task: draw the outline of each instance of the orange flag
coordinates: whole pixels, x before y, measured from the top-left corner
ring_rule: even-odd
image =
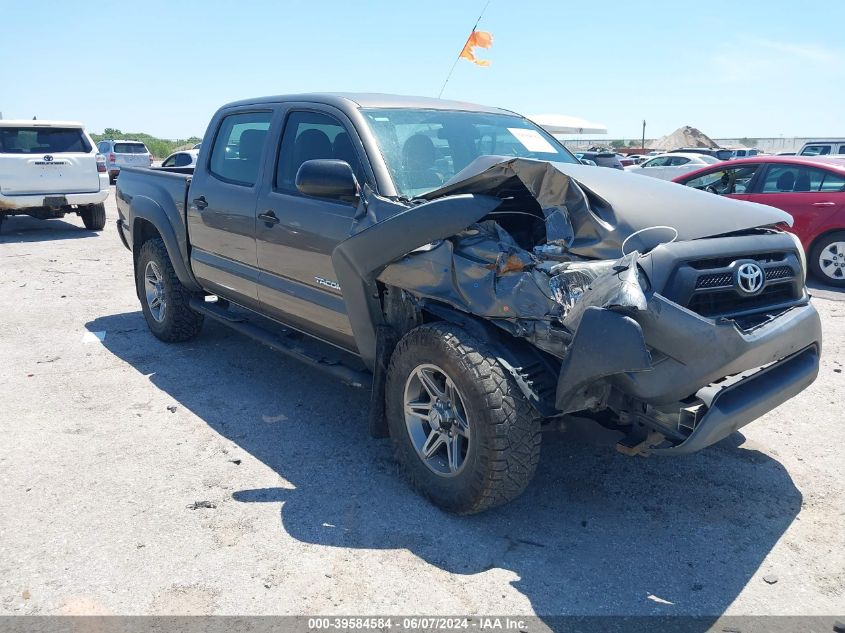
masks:
[[[493,41],[493,37],[490,32],[473,30],[468,38],[464,47],[461,52],[459,57],[467,60],[477,65],[487,67],[492,63],[488,60],[481,60],[476,57],[474,51],[475,47],[489,49],[492,45]]]

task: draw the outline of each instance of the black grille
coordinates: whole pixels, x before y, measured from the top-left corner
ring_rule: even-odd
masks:
[[[701,289],[727,287],[731,286],[733,282],[733,275],[730,273],[718,273],[716,274],[704,275],[700,276],[696,282],[695,289]]]
[[[689,261],[688,264],[692,267],[698,270],[702,270],[728,267],[734,262],[741,259],[752,259],[762,264],[773,262],[782,261],[786,258],[786,253],[782,252],[770,252],[768,253],[761,253],[744,256],[730,256]]]
[[[767,281],[786,279],[792,278],[794,276],[794,272],[792,268],[788,266],[778,266],[780,267],[770,268],[766,270],[766,277]]]
[[[776,284],[765,288],[759,295],[753,296],[741,295],[733,289],[714,292],[698,293],[693,296],[688,305],[689,309],[705,317],[713,317],[722,315],[733,314],[764,308],[790,302],[795,300],[794,290],[791,284]]]

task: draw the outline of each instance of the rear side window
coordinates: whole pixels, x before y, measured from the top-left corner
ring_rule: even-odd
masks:
[[[81,129],[77,128],[12,127],[0,127],[0,153],[15,154],[29,154],[90,153],[92,147]]]
[[[836,192],[845,191],[845,175],[843,175],[831,172],[825,172],[825,174],[819,191],[824,192]]]
[[[217,133],[211,153],[209,171],[214,175],[224,180],[242,185],[251,186],[256,183],[264,147],[272,116],[271,111],[260,111],[258,112],[247,112],[229,115],[223,119]]]
[[[316,159],[339,159],[349,163],[359,182],[364,182],[363,170],[355,148],[347,131],[337,119],[329,115],[315,112],[296,111],[289,114],[285,127],[277,164],[276,187],[281,190],[296,191],[295,182],[296,173],[303,162]]]
[[[121,154],[145,154],[149,152],[143,143],[138,143],[116,142],[114,145],[114,152]]]

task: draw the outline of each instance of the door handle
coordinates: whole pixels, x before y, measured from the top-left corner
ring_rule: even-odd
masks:
[[[192,200],[193,204],[201,211],[205,209],[208,205],[208,203],[204,196],[200,196]]]
[[[812,206],[817,207],[829,207],[834,206],[837,204],[835,202],[831,201],[826,201],[822,202],[818,202],[812,203]]]
[[[278,224],[280,221],[278,217],[275,214],[273,210],[268,210],[256,216],[267,224]]]

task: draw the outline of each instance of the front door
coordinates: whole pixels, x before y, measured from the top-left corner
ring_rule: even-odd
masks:
[[[355,350],[354,339],[331,259],[334,248],[349,235],[357,202],[310,197],[299,193],[295,186],[295,176],[301,164],[308,160],[333,158],[348,161],[360,182],[365,179],[363,168],[364,150],[350,123],[338,112],[316,106],[299,109],[292,105],[287,115],[276,159],[267,163],[275,170],[274,177],[266,179],[259,196],[256,212],[256,240],[260,275],[258,291],[263,310],[279,320],[346,349]]]
[[[262,178],[262,168],[273,116],[273,110],[238,111],[222,117],[219,123],[211,151],[203,160],[207,162],[204,168],[198,169],[190,186],[187,215],[188,227],[192,247],[191,258],[192,269],[203,286],[223,297],[253,308],[258,306],[257,284],[258,270],[255,235],[256,193]]]

